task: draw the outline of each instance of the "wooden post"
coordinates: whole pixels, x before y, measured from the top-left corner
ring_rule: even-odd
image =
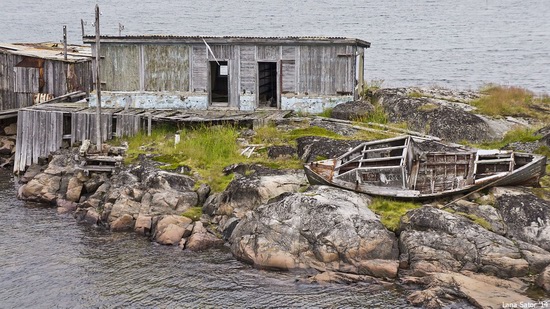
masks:
[[[95,11],[95,30],[96,38],[95,47],[96,73],[96,90],[97,94],[96,115],[96,145],[99,152],[103,151],[102,150],[101,139],[102,136],[101,131],[101,89],[100,66],[100,30],[99,17],[100,13],[98,4],[96,4]]]
[[[64,60],[67,60],[67,27],[65,24],[63,27],[63,44]]]
[[[82,37],[83,37],[85,36],[84,23],[83,19],[81,19],[81,27]]]

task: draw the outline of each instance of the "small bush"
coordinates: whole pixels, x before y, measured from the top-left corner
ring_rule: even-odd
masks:
[[[381,221],[384,226],[388,229],[395,232],[399,226],[400,219],[407,211],[421,207],[421,204],[417,203],[398,201],[382,198],[376,197],[368,207],[377,214],[381,216]]]
[[[194,221],[199,221],[201,216],[202,216],[202,207],[192,207],[190,208],[181,215],[184,217],[186,217]]]
[[[320,114],[317,115],[319,116],[329,118],[333,117],[332,116],[332,114],[333,108],[328,108],[324,109]]]
[[[530,104],[532,103],[534,94],[530,91],[519,87],[510,87],[494,85],[490,85],[480,91],[485,95],[471,103],[471,104],[477,107],[479,112],[491,116],[530,116],[532,113],[529,109]]]
[[[387,124],[388,122],[388,117],[383,107],[379,104],[375,104],[374,106],[374,110],[362,116],[355,120],[355,121],[363,123],[369,123]]]
[[[479,144],[474,144],[475,147],[483,149],[500,149],[507,145],[511,143],[518,142],[533,142],[537,141],[542,137],[539,135],[535,135],[536,131],[534,129],[521,126],[516,126],[511,130],[506,133],[502,140],[481,143]]]

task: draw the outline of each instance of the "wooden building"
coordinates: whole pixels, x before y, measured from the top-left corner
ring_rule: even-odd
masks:
[[[371,44],[360,39],[319,37],[212,37],[190,36],[101,36],[100,41],[100,74],[102,86],[102,105],[108,107],[211,109],[215,108],[243,110],[270,109],[296,110],[317,113],[341,103],[357,99],[363,85],[364,52]],[[92,45],[92,52],[95,53],[95,36],[85,36],[82,41]],[[95,106],[97,98],[92,94],[90,103]]]
[[[92,85],[92,65],[90,48],[82,46],[68,46],[67,60],[64,56],[62,44],[52,43],[34,43],[30,44],[0,44],[0,111],[20,108],[30,106],[34,103],[43,101],[77,91],[90,92]]]

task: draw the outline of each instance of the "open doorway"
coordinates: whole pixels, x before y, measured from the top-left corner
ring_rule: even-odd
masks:
[[[212,104],[228,104],[229,100],[228,73],[228,61],[221,61],[217,62],[213,61],[210,64],[210,100]]]
[[[277,62],[258,62],[258,108],[278,108],[277,81]]]

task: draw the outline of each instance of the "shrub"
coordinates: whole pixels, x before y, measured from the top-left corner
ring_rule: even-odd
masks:
[[[192,207],[190,208],[181,215],[185,217],[186,217],[194,221],[198,221],[202,215],[202,207]]]
[[[510,87],[494,85],[489,85],[480,91],[485,95],[476,100],[472,101],[472,105],[476,106],[479,112],[491,116],[530,116],[532,113],[529,109],[530,104],[532,103],[534,94],[530,91],[523,88],[510,86]]]
[[[395,232],[399,226],[400,219],[407,211],[421,207],[421,204],[417,203],[398,201],[377,197],[372,202],[368,207],[377,214],[381,216],[381,221],[384,226],[388,229]]]

